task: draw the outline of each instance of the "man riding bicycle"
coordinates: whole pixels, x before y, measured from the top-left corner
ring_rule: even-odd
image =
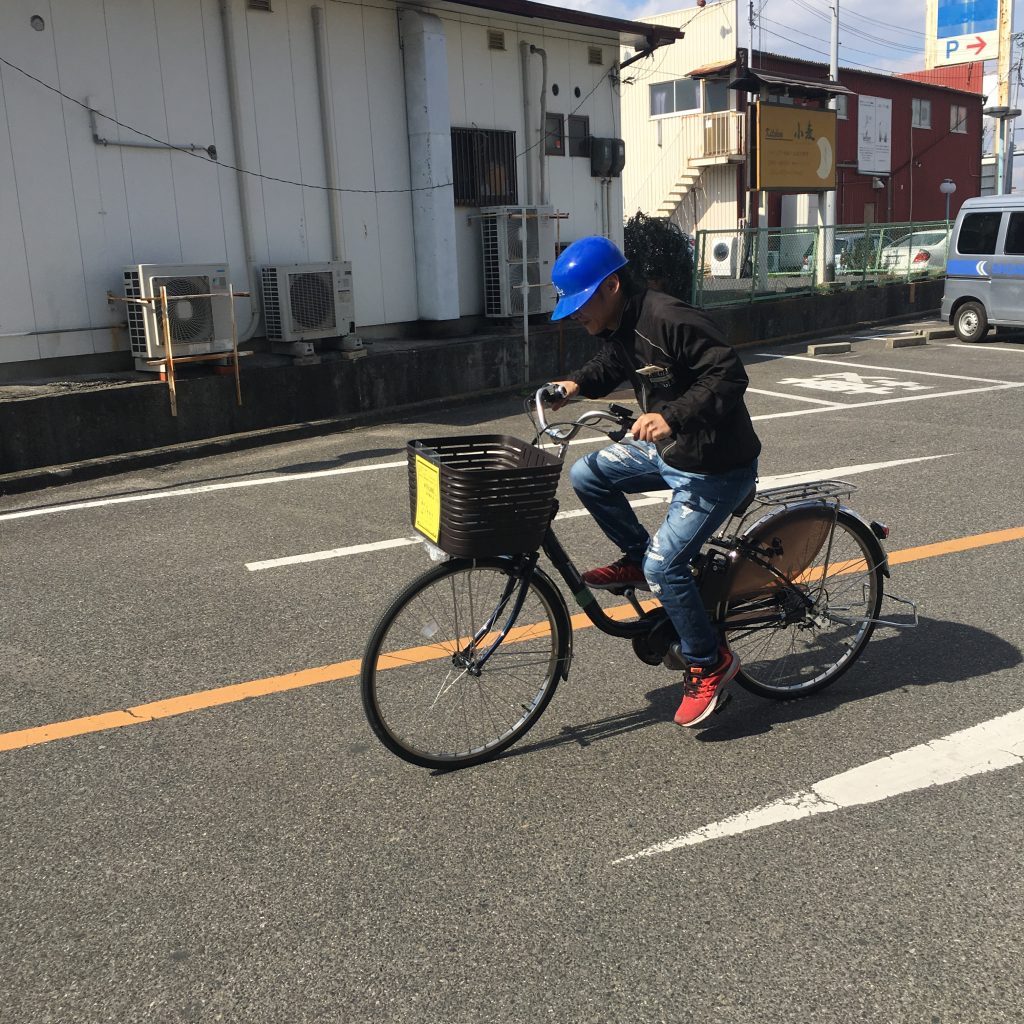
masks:
[[[610,540],[623,552],[620,560],[582,574],[590,588],[649,587],[660,600],[679,637],[664,660],[667,667],[684,671],[683,697],[674,719],[678,725],[693,726],[715,712],[726,684],[738,674],[739,661],[713,628],[690,570],[690,561],[755,485],[760,444],[743,399],[749,381],[739,357],[712,320],[684,302],[634,284],[621,251],[607,238],[592,236],[572,243],[556,261],[551,277],[559,298],[552,320],[571,317],[605,343],[598,353],[567,380],[552,382],[564,388],[567,397],[602,398],[628,379],[632,383],[642,412],[632,428],[633,441],[612,445],[576,461],[570,475],[575,491]],[[652,540],[624,495],[666,488],[673,491],[667,516]]]

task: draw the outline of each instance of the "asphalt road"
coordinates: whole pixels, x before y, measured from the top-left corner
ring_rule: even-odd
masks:
[[[693,731],[671,724],[679,690],[669,672],[640,664],[625,644],[588,629],[577,632],[572,673],[533,732],[495,763],[443,775],[401,763],[377,743],[362,717],[352,663],[394,592],[429,565],[420,545],[378,546],[411,535],[403,445],[410,436],[527,430],[518,401],[493,401],[419,419],[0,499],[3,602],[0,608],[0,1019],[5,1024],[125,1022],[645,1022],[1019,1022],[1024,1004],[1024,890],[1021,836],[1024,753],[949,780],[924,769],[905,793],[757,826],[633,860],[623,858],[795,795],[851,770],[1015,714],[1024,708],[1021,495],[1024,347],[1018,340],[887,350],[882,333],[856,341],[852,354],[806,359],[803,345],[747,351],[751,410],[764,443],[762,477],[812,470],[858,483],[852,505],[891,526],[892,591],[921,603],[917,630],[880,629],[857,666],[823,695],[786,705],[737,692],[727,710]],[[591,520],[582,516],[559,523],[559,536],[581,565],[612,557]],[[562,509],[580,507],[563,479]],[[976,537],[960,552],[943,543]],[[658,505],[639,513],[655,526]]]

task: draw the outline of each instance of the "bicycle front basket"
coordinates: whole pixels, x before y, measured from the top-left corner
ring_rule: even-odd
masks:
[[[413,440],[407,444],[411,520],[415,530],[448,553],[460,557],[474,558],[536,551],[554,514],[555,495],[562,466],[561,459],[513,436],[502,435],[473,435]]]

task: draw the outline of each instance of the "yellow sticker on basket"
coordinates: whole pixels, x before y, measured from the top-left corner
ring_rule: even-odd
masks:
[[[415,459],[416,491],[415,528],[434,542],[438,542],[440,527],[440,493],[439,466],[417,455]]]

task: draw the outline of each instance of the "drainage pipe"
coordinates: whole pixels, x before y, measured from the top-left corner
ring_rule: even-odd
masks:
[[[249,299],[250,321],[240,333],[238,340],[243,343],[254,336],[260,320],[260,315],[255,284],[257,277],[253,250],[248,176],[243,169],[248,165],[247,154],[242,126],[231,10],[231,0],[220,0],[219,4],[228,91],[230,121],[239,204],[243,251],[245,261],[246,283]]]
[[[451,140],[451,120],[445,31],[441,19],[431,13],[405,8],[398,15],[406,101],[414,248],[419,319],[434,321],[457,320],[460,315],[459,275],[456,235]]]
[[[331,239],[332,260],[343,260],[345,250],[343,228],[341,198],[338,183],[332,98],[329,82],[329,62],[323,8],[314,5],[311,9],[315,45],[317,82],[318,86],[322,140],[324,154],[326,183],[328,190],[328,209]]]
[[[524,137],[527,141],[527,151],[525,157],[526,183],[526,205],[534,205],[536,200],[534,189],[534,171],[532,155],[529,141],[532,116],[532,102],[530,90],[530,60],[531,44],[525,41],[520,41],[520,50],[525,132]]]
[[[546,156],[546,125],[548,68],[547,55],[544,49],[531,44],[529,52],[539,54],[542,60],[542,83],[540,109],[540,116],[539,177],[539,188],[538,205],[547,205]]]

